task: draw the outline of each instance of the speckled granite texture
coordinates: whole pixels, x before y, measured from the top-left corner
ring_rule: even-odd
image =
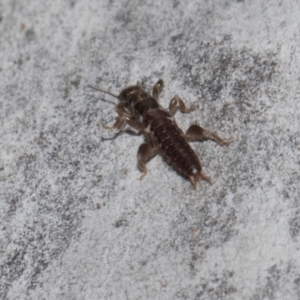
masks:
[[[299,191],[300,169],[300,34],[299,1],[280,1],[187,1],[97,1],[69,0],[39,1],[1,0],[0,8],[0,299],[7,299],[226,299],[231,300],[300,299],[300,200]],[[114,133],[104,130],[100,122],[112,124],[116,115],[111,104],[100,99],[116,100],[86,87],[90,83],[117,93],[127,85],[139,82],[149,89],[160,78],[164,78],[166,86],[160,101],[166,108],[174,94],[180,95],[188,105],[197,105],[200,109],[190,114],[176,113],[177,122],[184,130],[195,121],[225,137],[233,136],[235,140],[226,150],[211,142],[196,143],[192,145],[202,161],[204,170],[215,180],[213,186],[201,181],[194,192],[189,182],[180,176],[158,156],[149,163],[150,174],[141,182],[136,163],[136,152],[144,137],[120,134],[114,139]]]

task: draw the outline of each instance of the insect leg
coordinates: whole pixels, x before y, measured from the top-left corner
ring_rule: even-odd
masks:
[[[189,142],[190,141],[199,141],[212,140],[221,146],[228,146],[233,140],[233,138],[226,139],[222,139],[215,133],[211,131],[207,130],[203,128],[198,125],[195,124],[190,126],[185,135]]]
[[[151,146],[150,144],[144,143],[142,144],[141,144],[138,150],[137,157],[138,162],[138,166],[141,172],[143,172],[143,174],[140,178],[141,181],[146,175],[148,170],[147,171],[146,163],[157,154],[158,151],[156,147]]]
[[[164,85],[164,83],[162,79],[159,79],[157,83],[154,85],[152,93],[153,97],[158,101],[159,101],[159,96],[163,89]]]
[[[169,106],[169,110],[172,116],[173,115],[174,115],[178,107],[182,113],[188,113],[193,111],[196,110],[196,107],[193,107],[187,108],[185,104],[182,99],[178,96],[176,95],[171,101]]]
[[[143,133],[144,127],[142,123],[137,120],[133,118],[129,119],[126,119],[126,122],[131,128],[126,129],[125,131],[132,134],[139,135]]]
[[[104,124],[101,125],[106,129],[112,129],[121,130],[128,124],[132,127],[137,131],[140,132],[143,128],[142,124],[136,120],[135,119],[127,104],[121,103],[120,103],[115,106],[115,109],[119,116],[116,121],[114,125],[110,127]]]
[[[114,125],[112,126],[108,126],[102,123],[101,123],[103,127],[103,128],[113,130],[120,130],[124,128],[126,124],[126,118],[122,117],[124,116],[119,116],[116,121]]]

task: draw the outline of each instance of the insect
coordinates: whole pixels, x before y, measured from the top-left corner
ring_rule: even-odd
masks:
[[[185,134],[178,126],[173,116],[178,108],[183,113],[188,113],[194,111],[195,107],[188,108],[180,97],[176,96],[171,100],[168,111],[159,104],[159,96],[163,90],[164,84],[163,80],[159,79],[152,89],[152,96],[144,90],[139,84],[128,87],[124,89],[117,95],[105,90],[91,86],[88,86],[117,98],[120,102],[114,107],[119,116],[112,127],[102,124],[105,129],[123,130],[127,124],[139,134],[144,134],[145,138],[145,142],[140,145],[137,154],[138,167],[142,173],[141,180],[147,173],[146,163],[156,155],[161,154],[181,175],[190,180],[194,190],[198,180],[204,180],[211,183],[210,177],[206,175],[202,169],[199,159],[189,144],[188,141],[199,141],[212,140],[221,146],[227,146],[232,142],[232,138],[228,139],[222,139],[215,133],[205,129],[198,125],[194,124],[189,127]]]

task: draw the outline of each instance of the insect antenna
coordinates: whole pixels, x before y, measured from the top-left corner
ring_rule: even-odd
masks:
[[[89,87],[95,90],[108,94],[118,99],[119,99],[119,96],[112,93],[103,89],[89,85],[86,85]],[[107,101],[106,99],[105,101]],[[109,100],[108,102],[110,102]]]

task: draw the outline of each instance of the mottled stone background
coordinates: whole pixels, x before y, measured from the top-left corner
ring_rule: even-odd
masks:
[[[9,299],[286,299],[300,299],[300,201],[299,197],[300,163],[300,34],[299,1],[286,0],[254,1],[169,1],[98,1],[68,0],[41,1],[1,0],[0,8],[0,299]],[[166,85],[161,101],[165,107],[176,93],[190,105],[197,105],[199,109],[189,115],[176,113],[178,124],[185,130],[193,121],[215,131],[224,137],[234,136],[235,141],[227,149],[210,142],[192,144],[206,171],[214,180],[213,186],[201,181],[194,192],[189,182],[180,176],[158,156],[149,163],[150,174],[141,182],[136,164],[136,152],[144,137],[121,134],[117,136],[101,127],[101,122],[112,124],[116,115],[111,104],[100,99],[116,100],[86,87],[90,83],[118,93],[123,87],[138,81],[149,90],[159,78],[164,78]]]

